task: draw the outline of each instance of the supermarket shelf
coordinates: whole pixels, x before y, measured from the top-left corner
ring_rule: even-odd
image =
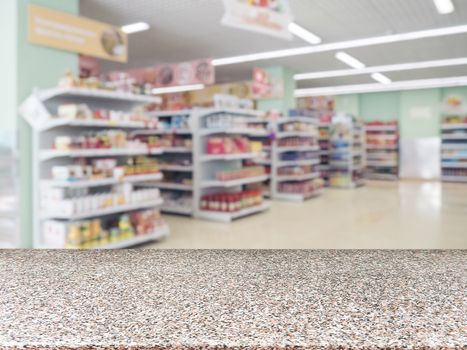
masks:
[[[146,174],[142,175],[126,176],[122,178],[118,179],[114,178],[103,179],[99,179],[76,181],[61,181],[47,180],[41,181],[41,184],[52,187],[69,188],[83,188],[103,186],[109,185],[113,185],[121,183],[131,183],[149,181],[157,181],[163,178],[163,173],[156,173],[154,174]]]
[[[271,164],[271,160],[269,159],[253,159],[253,162],[259,165],[269,165]]]
[[[52,159],[57,158],[69,157],[73,158],[82,157],[90,157],[113,156],[125,156],[134,155],[157,154],[161,154],[163,150],[157,149],[153,149],[149,151],[147,148],[133,149],[117,148],[112,149],[98,149],[76,150],[44,150],[40,151],[40,160],[43,161]]]
[[[182,116],[187,116],[189,115],[194,111],[190,109],[185,109],[183,110],[179,110],[167,111],[169,110],[161,111],[157,111],[149,112],[148,115],[156,117],[163,117]]]
[[[161,171],[166,171],[183,172],[193,172],[193,167],[191,166],[172,165],[171,165],[161,165],[160,168]]]
[[[321,149],[317,146],[292,146],[282,147],[280,145],[277,149],[279,153],[294,151],[314,151],[319,152],[320,150]]]
[[[399,137],[395,134],[367,134],[366,136],[367,140],[395,140]]]
[[[216,134],[239,134],[253,136],[259,136],[264,137],[269,135],[268,131],[267,130],[263,130],[251,129],[246,128],[244,129],[205,129],[200,132],[201,136],[204,136]]]
[[[400,178],[396,175],[392,174],[383,174],[373,173],[369,173],[365,176],[369,179],[380,180],[384,180],[395,181],[399,179]]]
[[[319,189],[310,193],[282,193],[278,192],[274,197],[276,199],[299,202],[316,197],[322,195],[324,190],[323,189]]]
[[[277,175],[277,180],[278,182],[291,181],[303,181],[313,179],[320,177],[320,173],[318,172],[313,172],[313,173],[298,175]]]
[[[176,183],[162,182],[158,182],[151,185],[160,189],[168,189],[184,191],[191,191],[193,190],[193,186],[191,185],[180,184]]]
[[[316,125],[320,128],[329,128],[331,124],[332,123],[324,123],[320,122]]]
[[[442,124],[441,129],[444,130],[452,130],[463,129],[467,129],[467,123],[454,123],[450,124]]]
[[[232,187],[239,186],[247,184],[261,182],[265,181],[269,179],[269,175],[264,175],[260,176],[252,177],[229,181],[207,180],[205,180],[201,182],[201,187],[203,188],[214,187]]]
[[[161,130],[154,130],[148,129],[150,130],[141,130],[135,131],[131,134],[136,135],[168,135],[166,134],[173,135],[173,134],[180,135],[190,135],[193,133],[188,129],[181,129]]]
[[[318,138],[318,136],[313,134],[313,132],[309,131],[281,131],[283,132],[278,132],[276,136],[278,138],[284,138],[297,136],[300,137],[313,137]]]
[[[252,159],[257,158],[261,156],[261,153],[244,153],[242,154],[217,154],[209,155],[205,154],[200,157],[203,162],[209,161],[220,160],[233,160]]]
[[[169,235],[170,233],[169,227],[166,225],[162,227],[157,229],[152,233],[134,237],[130,239],[120,241],[111,243],[101,246],[94,248],[95,249],[115,249],[131,247],[152,241],[160,239]]]
[[[467,182],[467,176],[450,176],[444,175],[441,177],[442,181],[453,182]]]
[[[441,162],[442,168],[467,168],[467,162],[462,163],[452,162]]]
[[[163,201],[160,197],[157,199],[152,201],[148,201],[143,203],[134,203],[116,206],[108,208],[103,209],[99,209],[89,212],[82,213],[69,215],[65,215],[61,213],[45,213],[42,215],[42,219],[63,219],[72,221],[101,216],[108,215],[137,210],[139,209],[162,206]]]
[[[467,160],[467,154],[461,154],[459,155],[442,155],[442,161],[457,160],[463,159]]]
[[[315,159],[297,160],[290,160],[284,161],[286,160],[279,161],[277,162],[277,166],[281,167],[281,166],[300,165],[317,165],[321,162],[319,158],[313,158]]]
[[[467,133],[465,134],[442,134],[442,136],[441,136],[443,140],[467,140]]]
[[[370,167],[396,167],[398,166],[398,162],[396,161],[371,161],[367,160],[367,166]]]
[[[371,125],[366,125],[365,128],[366,131],[397,131],[398,128],[397,125],[381,125],[377,126],[375,125],[369,126]]]
[[[316,125],[318,124],[318,122],[315,118],[311,117],[299,116],[289,116],[291,117],[281,118],[277,120],[277,124],[281,124],[297,122],[301,122],[308,123]]]
[[[191,148],[179,147],[170,147],[166,148],[163,148],[162,151],[164,153],[192,153],[193,150]]]
[[[55,118],[47,121],[41,125],[39,130],[43,131],[51,129],[58,127],[66,126],[79,127],[92,127],[115,128],[133,128],[137,129],[146,127],[144,122],[129,121],[125,122],[108,120],[97,120],[89,119],[91,120],[81,119],[83,120],[77,119]]]
[[[245,109],[237,108],[210,108],[205,111],[207,113],[203,113],[203,115],[209,115],[219,113],[232,114],[236,114],[242,116],[247,116],[248,120],[248,121],[255,122],[260,122],[269,123],[269,120],[262,118],[262,116],[266,115],[264,111]]]
[[[441,145],[442,150],[443,149],[450,150],[456,150],[463,149],[467,150],[467,143],[445,143]]]
[[[58,97],[83,97],[103,99],[108,99],[125,101],[130,102],[139,102],[160,104],[163,100],[159,97],[155,96],[149,96],[126,93],[108,90],[91,89],[83,88],[54,88],[50,89],[42,90],[37,94],[42,101],[46,101]]]
[[[270,208],[270,204],[268,201],[264,201],[262,204],[252,207],[243,209],[236,212],[229,213],[210,211],[201,210],[198,215],[199,218],[204,219],[221,222],[230,222],[233,220],[250,215],[262,212]]]
[[[396,150],[398,149],[398,145],[378,145],[366,144],[366,148],[369,150]]]
[[[190,206],[190,208],[180,207],[166,206],[162,206],[161,208],[161,212],[170,214],[187,215],[191,215],[193,214],[193,210]]]

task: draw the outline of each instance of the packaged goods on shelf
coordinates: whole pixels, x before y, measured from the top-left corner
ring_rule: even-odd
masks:
[[[169,150],[172,148],[176,148],[191,149],[193,145],[191,136],[178,135],[170,134],[164,135],[138,135],[134,138],[147,145],[152,149],[160,149]]]
[[[292,151],[288,152],[284,152],[280,154],[279,159],[282,161],[304,160],[308,160],[315,159],[317,155],[317,153],[312,151],[301,151],[299,152],[295,151]]]
[[[201,210],[211,211],[228,212],[236,212],[248,208],[260,205],[263,201],[263,194],[261,189],[254,189],[239,192],[229,193],[218,193],[207,195],[202,196],[200,206]]]
[[[209,137],[207,141],[206,153],[211,155],[216,154],[231,154],[254,153],[260,153],[262,149],[262,143],[259,141],[253,141],[246,137],[242,136],[227,136],[225,137]]]
[[[214,130],[218,129],[223,130],[227,130],[231,129],[236,130],[247,130],[262,131],[267,132],[262,121],[254,118],[248,117],[240,117],[237,115],[226,112],[220,112],[218,113],[211,114],[205,118],[205,129],[209,129]]]
[[[281,124],[279,127],[279,131],[282,132],[291,132],[295,131],[300,132],[309,132],[313,135],[317,135],[318,133],[316,127],[312,124],[306,122],[300,121],[293,121],[293,118],[290,118],[291,120]]]
[[[165,227],[165,224],[160,215],[159,210],[155,209],[137,211],[106,219],[102,218],[72,222],[67,222],[52,220],[47,220],[43,222],[43,240],[45,245],[57,248],[95,248],[104,247],[109,244],[130,239],[134,237],[153,234],[158,229]]]
[[[226,109],[235,108],[241,109],[252,110],[254,105],[253,101],[249,99],[243,99],[238,97],[234,95],[226,94],[215,94],[213,97],[214,107],[218,109]]]
[[[298,166],[286,166],[278,168],[277,174],[280,175],[301,175],[310,174],[314,172],[314,167],[310,165],[304,165]]]
[[[454,168],[446,168],[442,169],[442,175],[445,176],[452,176],[467,177],[467,168],[458,168],[452,167]],[[467,179],[466,180],[467,182]]]
[[[454,124],[452,125],[459,124],[467,124],[467,114],[466,116],[462,115],[448,115],[443,117],[443,123],[448,124]]]
[[[278,185],[278,193],[305,194],[303,195],[311,194],[316,192],[324,187],[324,181],[321,179],[313,179],[315,180],[310,180],[299,182],[295,181],[287,182],[280,182]]]
[[[277,141],[279,147],[286,147],[305,146],[317,146],[317,143],[315,139],[307,137],[289,137],[285,138],[282,138]]]
[[[44,186],[41,190],[41,199],[40,206],[48,215],[71,216],[86,213],[91,213],[96,210],[117,208],[126,204],[143,204],[154,200],[160,197],[159,190],[154,188],[134,189],[131,184],[126,183],[115,186],[110,192],[92,191],[88,188],[57,188]]]
[[[60,151],[80,150],[103,149],[147,149],[147,145],[139,140],[130,139],[128,134],[126,132],[119,130],[104,130],[100,131],[94,132],[91,131],[76,137],[66,136],[55,136],[53,148]]]
[[[163,183],[166,184],[170,183],[171,184],[177,184],[191,186],[193,183],[192,176],[190,173],[182,172],[169,172],[165,174]]]
[[[159,116],[158,121],[157,127],[154,129],[159,130],[169,131],[178,130],[183,130],[187,131],[190,130],[189,123],[189,114],[185,115],[179,115],[167,116],[171,118],[163,118]]]
[[[266,174],[265,167],[259,166],[251,166],[235,170],[231,170],[221,171],[216,172],[215,176],[217,180],[222,181],[229,181],[233,180],[260,176]]]

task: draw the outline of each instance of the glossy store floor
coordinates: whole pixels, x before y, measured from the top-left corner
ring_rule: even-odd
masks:
[[[166,216],[171,229],[171,236],[164,240],[145,247],[158,248],[220,248],[243,249],[255,248],[340,249],[372,248],[377,249],[467,249],[467,184],[442,184],[438,182],[406,182],[368,182],[366,186],[355,190],[327,189],[321,197],[300,204],[274,201],[270,212],[241,219],[230,224],[216,223],[174,216]]]

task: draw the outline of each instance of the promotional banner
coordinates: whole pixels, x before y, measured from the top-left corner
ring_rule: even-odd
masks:
[[[113,61],[123,62],[127,61],[128,40],[127,35],[118,28],[104,23],[34,5],[29,5],[29,15],[28,38],[31,43],[78,53],[101,58]]]
[[[150,67],[128,70],[123,72],[119,71],[113,72],[109,75],[111,79],[118,79],[121,73],[126,73],[130,78],[135,79],[138,84],[151,84],[154,88],[185,85],[197,84],[212,85],[215,81],[215,71],[211,61],[205,59],[203,60],[199,60],[174,64],[167,64]]]
[[[441,109],[441,113],[449,115],[463,114],[467,113],[467,104],[465,100],[462,96],[458,95],[451,94],[451,95],[446,96],[442,103]]]
[[[282,98],[284,95],[284,83],[282,79],[273,79],[268,72],[261,68],[255,67],[253,70],[252,89],[253,99],[265,99]]]
[[[293,21],[293,17],[290,8],[288,0],[224,0],[225,12],[221,22],[224,25],[274,36],[291,40],[292,36],[288,29],[289,24]]]

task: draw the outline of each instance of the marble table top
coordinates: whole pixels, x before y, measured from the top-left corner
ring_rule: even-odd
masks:
[[[353,251],[253,250],[245,251],[203,250],[161,251],[156,250],[72,251],[2,250],[0,254],[0,349],[243,349],[402,349],[467,349],[467,292],[466,279],[467,251]]]

